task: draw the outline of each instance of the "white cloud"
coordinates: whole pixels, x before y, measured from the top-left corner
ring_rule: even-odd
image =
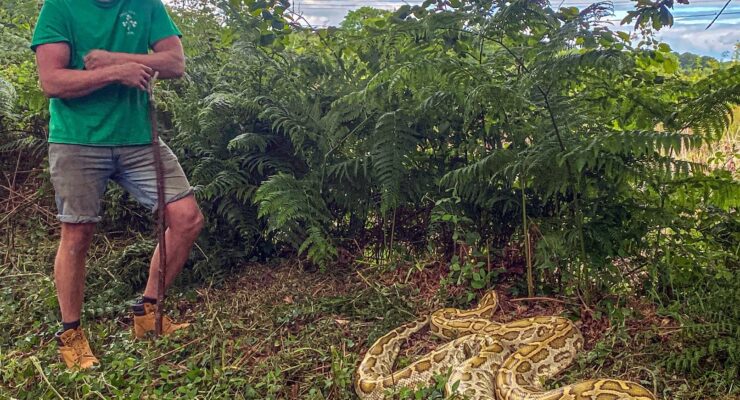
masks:
[[[315,27],[321,26],[325,26],[329,24],[330,18],[326,16],[312,15],[306,15],[304,17],[307,23]]]
[[[705,30],[706,25],[703,24],[698,26],[693,25],[677,26],[659,33],[659,38],[671,45],[672,49],[678,52],[684,52],[688,51],[694,53],[710,55],[720,58],[723,52],[733,50],[735,43],[740,42],[740,29],[738,29],[738,25],[725,23],[717,23],[708,30]]]

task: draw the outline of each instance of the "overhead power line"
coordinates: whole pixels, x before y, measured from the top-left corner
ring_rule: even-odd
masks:
[[[708,30],[725,10],[729,4],[730,4],[731,0],[727,0],[727,1],[719,12],[715,17],[709,24],[705,29],[706,30]]]
[[[707,17],[717,16],[717,13],[712,13],[708,14],[701,14],[679,15],[675,15],[674,20],[698,19],[704,19]],[[623,19],[615,19],[603,19],[597,20],[600,22],[619,22]],[[721,15],[736,15],[740,14],[740,10],[736,12],[726,12]]]

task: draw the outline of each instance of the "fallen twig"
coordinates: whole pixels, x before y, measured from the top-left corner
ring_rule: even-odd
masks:
[[[8,219],[20,209],[24,206],[33,201],[37,196],[37,194],[35,194],[30,197],[26,199],[24,199],[24,201],[17,205],[7,213],[4,217],[5,218],[0,219],[0,225]]]
[[[160,356],[156,357],[149,361],[149,363],[152,363],[175,352],[184,348],[189,345],[203,340],[204,338],[205,337],[200,337],[189,342],[172,350],[162,354]]]
[[[33,356],[29,358],[31,359],[31,361],[41,376],[43,381],[48,385],[51,390],[55,393],[58,398],[64,400],[64,398],[53,386],[48,379],[43,371],[43,369],[40,364],[40,362],[37,357]]]

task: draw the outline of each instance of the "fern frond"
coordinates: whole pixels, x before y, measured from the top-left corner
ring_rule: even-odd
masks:
[[[13,112],[17,98],[16,92],[12,84],[0,78],[0,118],[14,118],[15,116]]]
[[[404,173],[407,168],[406,161],[407,154],[414,150],[418,142],[415,131],[411,129],[408,119],[402,111],[398,110],[383,114],[377,121],[373,138],[373,144],[370,155],[373,168],[373,173],[376,178],[381,189],[381,209],[384,213],[400,204],[402,189],[401,185],[404,180]]]
[[[265,181],[256,193],[255,200],[259,206],[258,216],[267,219],[268,225],[268,231],[278,235],[283,234],[286,239],[302,253],[306,252],[312,259],[325,263],[332,259],[336,253],[336,249],[327,233],[326,228],[332,219],[332,215],[320,193],[319,181],[314,178],[309,177],[299,180],[289,174],[278,174]]]

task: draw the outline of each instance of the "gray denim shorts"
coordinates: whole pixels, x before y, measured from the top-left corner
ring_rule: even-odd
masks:
[[[136,198],[140,203],[156,212],[157,196],[156,175],[151,145],[105,147],[49,143],[49,156],[51,180],[54,188],[59,220],[65,223],[95,223],[101,221],[100,212],[102,196],[109,180],[115,181]],[[165,182],[165,201],[169,203],[190,195],[193,191],[175,155],[161,139],[160,144]]]

